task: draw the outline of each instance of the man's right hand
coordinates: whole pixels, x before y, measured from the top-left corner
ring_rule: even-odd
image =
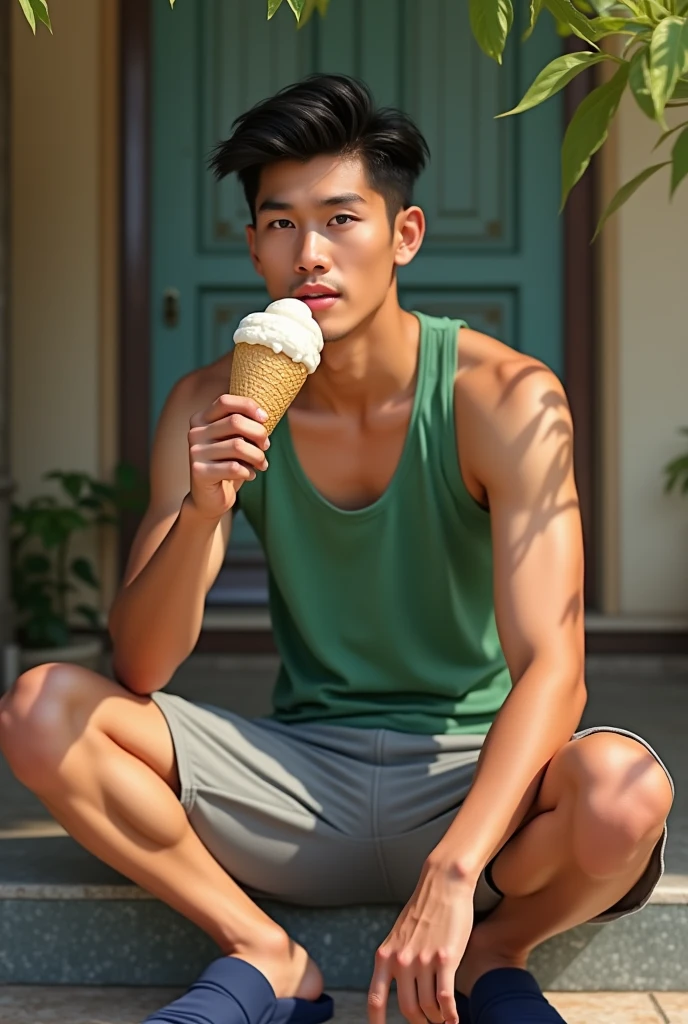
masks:
[[[190,500],[197,511],[205,518],[219,521],[235,504],[237,492],[245,480],[254,480],[257,472],[269,468],[264,453],[270,443],[264,424],[268,414],[261,414],[256,402],[249,398],[222,394],[207,408],[191,417],[188,435],[190,470]]]

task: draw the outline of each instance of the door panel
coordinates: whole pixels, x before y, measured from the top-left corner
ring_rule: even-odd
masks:
[[[543,65],[561,50],[560,41],[545,18],[526,45],[518,42],[523,24],[516,26],[502,68],[482,55],[469,30],[467,0],[333,0],[325,20],[316,15],[298,32],[286,3],[268,24],[262,0],[186,0],[170,11],[166,4],[153,3],[153,174],[152,431],[167,394],[178,377],[228,351],[238,319],[270,301],[248,258],[243,228],[248,218],[242,190],[234,178],[216,184],[206,165],[214,144],[229,135],[233,119],[257,101],[312,71],[344,72],[364,78],[380,104],[402,107],[414,117],[430,144],[432,161],[418,184],[416,199],[426,213],[428,228],[422,251],[398,276],[402,306],[465,319],[471,325],[547,362],[561,376],[563,364],[562,289],[562,226],[557,215],[562,112],[559,97],[522,117],[495,120],[495,114],[513,107]],[[228,556],[235,564],[209,595],[209,602],[261,602],[265,596],[265,576],[254,535],[238,514]],[[175,317],[165,317],[165,290],[176,289],[180,302]]]

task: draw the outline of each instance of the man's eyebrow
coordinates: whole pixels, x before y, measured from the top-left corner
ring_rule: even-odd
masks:
[[[325,207],[366,203],[366,200],[357,193],[350,192],[326,198],[319,201],[318,205]],[[292,204],[285,202],[281,202],[275,199],[267,198],[262,202],[258,208],[258,212],[271,211],[287,211],[293,209]]]

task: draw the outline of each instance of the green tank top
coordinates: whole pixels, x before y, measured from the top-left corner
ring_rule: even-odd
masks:
[[[286,723],[318,722],[431,734],[486,733],[511,685],[495,622],[492,583],[492,551],[489,512],[481,508],[465,488],[459,468],[453,407],[458,328],[466,322],[415,313],[421,325],[417,386],[405,444],[395,474],[383,495],[373,504],[356,511],[344,511],[324,499],[307,478],[297,458],[286,415],[272,434],[268,470],[239,490],[240,505],[263,546],[269,570],[269,598],[273,632],[282,663],[273,694],[273,718]]]

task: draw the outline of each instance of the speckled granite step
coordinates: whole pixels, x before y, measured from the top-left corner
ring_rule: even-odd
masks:
[[[20,883],[0,885],[0,984],[103,985],[155,986],[188,984],[219,951],[206,935],[162,903],[136,887],[124,882],[115,884],[43,885]],[[542,945],[534,954],[532,966],[542,986],[559,991],[688,991],[688,879],[668,877],[644,911],[605,926],[583,926]],[[302,908],[266,901],[260,905],[310,951],[323,970],[329,987],[367,990],[375,950],[388,933],[400,909],[392,906],[366,906],[339,908]]]

